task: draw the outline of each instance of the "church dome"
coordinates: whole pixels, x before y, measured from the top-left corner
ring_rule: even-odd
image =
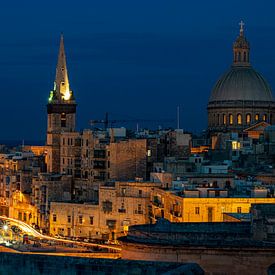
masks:
[[[241,66],[233,65],[230,70],[223,75],[217,82],[213,89],[210,97],[209,102],[226,101],[273,101],[271,88],[265,79],[249,65],[245,66]]]
[[[210,133],[225,132],[230,131],[241,132],[252,125],[263,121],[267,123],[274,124],[275,122],[275,102],[273,98],[271,88],[268,83],[250,64],[250,45],[244,34],[243,23],[241,20],[240,25],[240,32],[233,45],[233,63],[229,70],[217,81],[211,93],[207,107],[208,113],[208,129]]]

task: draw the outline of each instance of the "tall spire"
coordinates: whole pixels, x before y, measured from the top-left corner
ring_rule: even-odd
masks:
[[[249,43],[246,39],[244,35],[244,22],[241,20],[240,24],[239,22],[240,27],[240,31],[239,35],[233,45],[233,65],[238,66],[250,66],[250,62],[249,64],[250,58],[249,54],[250,52],[250,47]]]
[[[56,69],[56,73],[53,92],[52,90],[49,100],[67,101],[72,99],[72,91],[70,91],[69,81],[68,77],[68,73],[66,63],[66,58],[64,44],[64,39],[63,34],[61,34],[60,41],[60,45],[59,49],[58,60]]]

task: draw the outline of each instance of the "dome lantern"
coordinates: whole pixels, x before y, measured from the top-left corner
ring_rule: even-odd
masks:
[[[246,39],[244,35],[244,24],[242,20],[239,24],[240,26],[240,31],[239,35],[233,45],[233,65],[238,66],[250,66],[250,55],[249,57],[250,51],[250,47],[249,43]]]

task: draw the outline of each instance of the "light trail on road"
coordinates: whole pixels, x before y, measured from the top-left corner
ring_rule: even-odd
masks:
[[[60,243],[65,243],[74,244],[79,246],[92,247],[97,247],[104,248],[116,251],[121,251],[121,248],[117,246],[107,245],[102,244],[90,243],[83,242],[70,240],[64,239],[60,239],[42,234],[38,232],[32,227],[24,222],[16,219],[10,218],[4,216],[0,216],[0,219],[14,223],[17,226],[28,235],[31,235],[37,238],[44,239],[57,242]]]

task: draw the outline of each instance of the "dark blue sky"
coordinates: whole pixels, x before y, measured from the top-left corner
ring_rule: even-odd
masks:
[[[59,42],[60,31],[64,33],[70,83],[78,103],[78,128],[88,128],[90,119],[103,118],[106,111],[110,112],[113,119],[132,118],[172,118],[176,116],[176,106],[181,105],[181,126],[185,129],[198,132],[207,126],[206,107],[211,89],[218,78],[231,64],[232,44],[238,33],[238,23],[242,18],[245,23],[245,33],[251,45],[251,60],[255,68],[275,87],[275,1],[178,1],[174,0],[142,1],[92,1],[39,1],[29,0],[27,1],[14,1],[1,3],[0,18],[1,25],[0,56],[1,126],[0,139],[44,139],[46,127],[46,105],[49,92],[53,87]],[[157,127],[159,123],[151,123],[151,127]]]

